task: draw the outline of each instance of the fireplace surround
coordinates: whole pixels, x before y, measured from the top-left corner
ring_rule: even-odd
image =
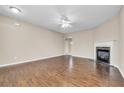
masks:
[[[116,67],[118,66],[118,62],[117,64],[118,60],[118,54],[119,56],[118,51],[118,44],[117,40],[112,40],[114,41],[107,41],[95,42],[94,45],[94,59],[97,63],[97,54],[96,50],[97,52],[97,47],[103,48],[107,47],[111,48],[108,50],[110,51],[109,64]]]

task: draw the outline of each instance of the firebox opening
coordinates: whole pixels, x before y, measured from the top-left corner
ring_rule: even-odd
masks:
[[[96,47],[96,56],[97,62],[101,62],[108,63],[109,65],[110,61],[110,47]]]

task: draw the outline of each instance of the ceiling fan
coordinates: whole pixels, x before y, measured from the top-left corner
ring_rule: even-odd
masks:
[[[62,28],[65,30],[66,29],[70,27],[72,27],[72,23],[67,16],[61,16],[60,21],[59,19],[59,24],[61,27]]]

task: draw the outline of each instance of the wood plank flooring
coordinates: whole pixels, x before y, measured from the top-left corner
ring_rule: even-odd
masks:
[[[10,86],[19,87],[69,87],[73,86],[82,87],[119,87],[124,86],[124,81],[118,69],[114,67],[107,65],[103,64],[99,64],[92,61],[92,60],[81,58],[66,56],[61,56],[59,57],[51,58],[49,59],[32,62],[28,63],[20,64],[12,66],[4,67],[0,68],[0,86],[3,87],[12,87]]]

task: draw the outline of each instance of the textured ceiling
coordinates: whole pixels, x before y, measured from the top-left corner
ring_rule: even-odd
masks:
[[[0,13],[1,15],[10,16],[10,17],[18,19],[23,21],[32,23],[32,24],[40,26],[48,29],[52,31],[56,31],[60,32],[65,33],[84,30],[91,29],[98,26],[103,23],[115,16],[119,14],[121,6],[117,5],[62,5],[64,6],[60,5],[56,6],[57,5],[20,5],[15,6],[20,9],[21,9],[22,12],[18,14],[15,14],[11,11],[9,9],[7,5],[0,5]],[[71,22],[71,24],[72,26],[66,29],[61,28],[59,22],[61,18],[61,16],[65,16],[68,17]]]

